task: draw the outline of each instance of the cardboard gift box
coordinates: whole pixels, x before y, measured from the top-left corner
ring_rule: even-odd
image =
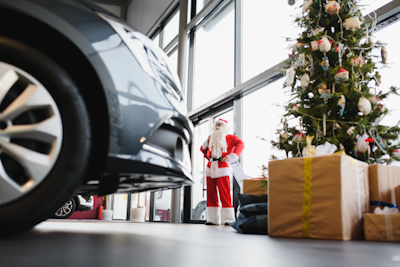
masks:
[[[260,196],[260,195],[267,194],[267,188],[265,187],[259,188],[259,186],[263,184],[263,180],[261,179],[244,179],[243,182],[243,193],[248,194]]]
[[[287,159],[269,162],[269,192],[268,197],[269,223],[269,236],[305,238],[335,239],[342,240],[363,239],[362,222],[362,217],[369,209],[368,164],[344,155],[333,155],[320,157]]]
[[[375,241],[400,241],[400,214],[385,215],[381,214],[375,214],[369,213],[364,215],[364,231],[366,240]]]
[[[387,165],[369,165],[369,176],[370,198],[370,211],[372,214],[377,206],[387,206],[392,207],[395,205],[400,205],[400,203],[396,201],[395,188],[400,185],[400,167]]]
[[[400,185],[396,187],[395,188],[395,195],[397,206],[397,207],[400,211]]]

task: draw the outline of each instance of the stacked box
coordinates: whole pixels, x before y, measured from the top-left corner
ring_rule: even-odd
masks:
[[[287,159],[269,162],[269,187],[268,191],[269,231],[269,236],[305,238],[336,239],[340,240],[363,239],[362,222],[362,217],[369,209],[368,164],[344,155],[333,155],[320,157]]]
[[[265,187],[259,188],[259,186],[263,184],[263,180],[261,179],[244,179],[243,182],[243,193],[248,194],[260,196],[260,195],[267,194],[267,188]]]
[[[396,187],[395,188],[395,195],[397,206],[397,207],[400,211],[400,185]]]
[[[370,198],[371,203],[370,207],[370,211],[372,214],[377,206],[386,206],[393,207],[393,205],[398,205],[400,204],[396,199],[395,192],[395,188],[400,185],[400,167],[395,166],[383,165],[369,165],[369,176]]]
[[[400,214],[391,215],[375,214],[369,213],[365,214],[364,221],[364,231],[366,240],[375,241],[400,241]]]

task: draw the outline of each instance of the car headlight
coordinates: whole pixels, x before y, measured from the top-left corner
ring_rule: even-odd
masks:
[[[127,46],[139,63],[144,71],[151,77],[161,84],[180,102],[183,101],[182,91],[179,78],[176,72],[171,70],[168,63],[169,59],[167,55],[147,37],[128,26],[130,25],[123,24],[101,13],[96,13],[112,27],[121,38]]]

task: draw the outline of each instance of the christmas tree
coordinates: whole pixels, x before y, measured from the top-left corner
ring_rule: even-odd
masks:
[[[397,92],[397,88],[393,87],[385,93],[375,91],[382,80],[377,68],[386,65],[387,52],[383,43],[374,40],[369,34],[376,24],[376,20],[372,20],[367,25],[363,23],[363,18],[355,0],[330,1],[320,0],[307,0],[302,7],[302,15],[294,20],[303,30],[297,41],[292,48],[292,52],[289,56],[289,64],[284,70],[286,76],[285,87],[290,86],[292,96],[289,102],[285,107],[286,111],[283,122],[283,129],[278,130],[280,140],[271,142],[274,146],[286,151],[286,154],[294,157],[319,155],[321,151],[330,150],[330,153],[340,151],[360,160],[370,163],[389,163],[393,160],[399,160],[399,146],[397,141],[400,130],[397,124],[394,128],[378,124],[388,112],[384,104],[384,100]],[[295,118],[298,123],[297,127],[289,127],[287,122],[288,118]],[[373,56],[372,51],[378,48],[381,52],[381,57]]]

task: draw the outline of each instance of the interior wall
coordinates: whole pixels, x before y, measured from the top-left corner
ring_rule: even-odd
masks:
[[[174,0],[133,0],[128,7],[127,12],[127,22],[136,28],[136,29],[146,35],[151,28],[161,16]]]
[[[121,6],[115,5],[106,4],[94,3],[100,6],[110,12],[118,16],[119,17],[121,17]]]

